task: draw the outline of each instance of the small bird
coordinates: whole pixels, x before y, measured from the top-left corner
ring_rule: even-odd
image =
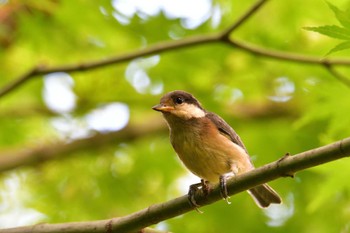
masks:
[[[189,93],[179,90],[166,93],[160,100],[160,104],[156,105],[151,109],[161,112],[167,123],[170,131],[170,139],[172,146],[183,163],[192,173],[201,178],[201,183],[197,184],[191,185],[189,191],[189,201],[195,207],[199,207],[194,199],[194,192],[201,185],[203,190],[208,192],[210,184],[220,184],[221,192],[224,199],[228,198],[226,183],[226,179],[233,176],[250,171],[254,168],[246,148],[237,133],[219,116],[211,112],[206,111],[195,97]],[[262,208],[268,207],[272,202],[278,204],[282,202],[281,198],[268,184],[263,184],[247,190],[258,206]]]

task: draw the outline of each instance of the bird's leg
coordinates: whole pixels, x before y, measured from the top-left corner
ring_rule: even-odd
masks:
[[[228,204],[232,204],[231,203],[228,199],[231,197],[228,196],[227,185],[226,181],[227,179],[227,175],[225,174],[220,176],[220,191],[223,198]]]
[[[198,209],[201,206],[199,205],[198,205],[194,197],[195,197],[195,193],[200,189],[198,188],[202,186],[202,182],[200,183],[193,184],[189,186],[188,196],[188,200],[190,204],[197,212],[202,213],[203,213],[202,211]]]
[[[202,191],[204,195],[208,195],[210,191],[210,189],[209,182],[204,180],[205,179],[201,179],[201,182],[199,183],[194,184],[190,185],[188,193],[188,199],[190,204],[195,208],[197,212],[202,213],[204,213],[198,209],[201,206],[199,205],[198,205],[194,197],[195,197],[195,193],[201,188]]]

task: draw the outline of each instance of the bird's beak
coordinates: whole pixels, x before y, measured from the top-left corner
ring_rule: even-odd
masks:
[[[156,111],[165,112],[169,112],[175,109],[174,108],[173,106],[169,106],[164,104],[159,104],[152,107],[152,109]]]

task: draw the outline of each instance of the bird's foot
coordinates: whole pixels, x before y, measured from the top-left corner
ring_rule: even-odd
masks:
[[[209,182],[203,179],[202,178],[200,183],[198,183],[190,185],[188,194],[188,198],[189,202],[194,208],[197,212],[202,213],[203,213],[202,211],[198,209],[201,206],[196,202],[195,197],[195,193],[200,190],[202,191],[205,196],[207,196],[210,192],[211,189],[210,188]]]
[[[229,198],[230,198],[228,194],[226,181],[227,177],[225,175],[221,175],[223,176],[220,176],[220,189],[221,195],[225,201],[229,204],[231,204],[230,200],[229,202]]]
[[[200,205],[198,204],[197,203],[195,199],[195,193],[200,189],[198,188],[202,186],[202,183],[198,183],[190,185],[188,193],[188,200],[191,206],[199,213],[204,213],[200,210],[199,209]]]

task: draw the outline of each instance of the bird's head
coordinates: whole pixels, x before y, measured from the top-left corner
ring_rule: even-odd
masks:
[[[173,117],[182,119],[187,120],[194,118],[200,118],[205,116],[206,112],[201,105],[193,95],[184,91],[176,90],[178,91],[173,91],[166,94],[161,98],[160,103],[152,108],[152,109],[157,111],[162,112],[165,118]]]

